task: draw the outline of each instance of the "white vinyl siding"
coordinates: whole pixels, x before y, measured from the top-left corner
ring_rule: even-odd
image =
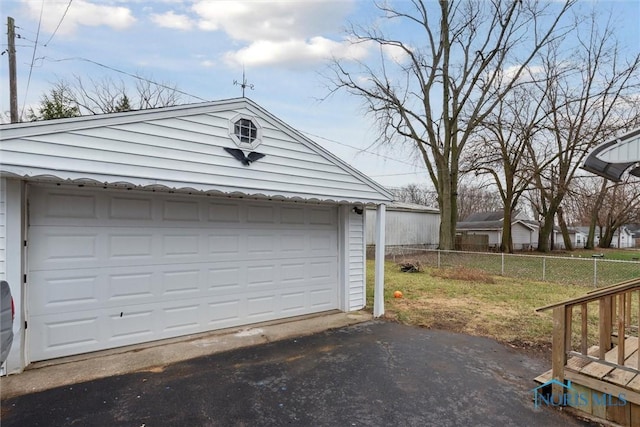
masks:
[[[91,120],[82,118],[59,121],[50,125],[15,126],[3,129],[3,170],[23,176],[46,175],[61,179],[92,181],[99,183],[127,183],[138,187],[160,186],[177,189],[227,193],[241,193],[252,196],[290,198],[342,202],[386,200],[383,189],[255,105],[247,101],[227,104],[211,104],[205,106],[176,108],[170,111],[150,110],[145,113],[108,115]],[[238,114],[253,118],[262,128],[262,143],[254,151],[267,155],[247,167],[242,165],[222,148],[236,148],[229,136],[229,120]]]
[[[350,210],[348,219],[349,223],[348,230],[348,274],[349,310],[358,310],[362,308],[366,305],[366,284],[365,243],[364,222],[365,218],[364,214],[358,214]]]
[[[537,247],[538,234],[536,230],[533,230],[519,223],[512,224],[512,239],[513,245],[515,250],[525,249],[529,249],[533,247]]]
[[[30,203],[28,295],[29,317],[28,343],[31,361],[41,360],[235,326],[337,309],[339,290],[338,267],[338,215],[336,206],[253,201],[196,196],[49,186],[30,186]]]

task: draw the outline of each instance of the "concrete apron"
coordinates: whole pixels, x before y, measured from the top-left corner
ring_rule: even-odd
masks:
[[[323,313],[249,325],[148,343],[34,363],[21,373],[0,378],[0,398],[4,399],[54,388],[112,376],[141,371],[161,372],[166,365],[203,356],[295,337],[310,335],[327,330],[339,328],[371,320],[372,314],[360,311],[348,313],[333,311]]]

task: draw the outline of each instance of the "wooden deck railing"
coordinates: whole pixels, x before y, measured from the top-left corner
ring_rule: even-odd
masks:
[[[640,326],[640,277],[610,286],[594,290],[583,296],[539,308],[535,311],[553,310],[552,365],[552,378],[559,382],[552,385],[552,392],[554,396],[562,397],[563,393],[563,385],[565,378],[565,368],[569,356],[583,358],[590,361],[633,372],[640,373],[640,349],[637,353],[637,361],[636,368],[625,366],[625,338],[633,334],[637,337]],[[591,353],[589,343],[589,303],[598,303],[598,314],[597,354],[594,346]],[[579,329],[579,351],[573,351],[573,328],[574,312],[579,313],[580,324]],[[605,355],[616,345],[618,346],[617,357],[615,361],[606,360]],[[632,322],[633,299],[637,295],[637,301],[636,308],[638,312],[634,322]]]

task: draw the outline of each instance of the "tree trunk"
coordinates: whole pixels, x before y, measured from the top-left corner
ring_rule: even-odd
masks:
[[[595,249],[595,231],[599,212],[602,207],[605,197],[607,190],[607,179],[602,180],[601,188],[599,192],[592,212],[590,217],[589,230],[586,242],[585,243],[585,249]]]
[[[512,219],[512,215],[511,210],[508,208],[504,210],[502,232],[502,239],[500,249],[503,252],[513,253],[512,227],[511,225]]]
[[[440,214],[439,249],[446,250],[453,250],[455,245],[455,230],[452,235],[452,231],[455,227],[454,217],[457,213],[452,211],[452,197],[450,181],[442,178],[440,185],[438,201]]]
[[[569,233],[568,228],[564,219],[563,212],[561,206],[558,210],[558,218],[564,242],[565,250],[573,251],[573,245]]]
[[[603,236],[600,238],[599,245],[600,248],[610,248],[613,238],[616,229],[612,227],[607,227]]]
[[[548,252],[552,249],[551,246],[551,235],[553,232],[553,224],[554,226],[553,220],[549,220],[546,217],[542,226],[539,230],[538,249],[539,252]]]

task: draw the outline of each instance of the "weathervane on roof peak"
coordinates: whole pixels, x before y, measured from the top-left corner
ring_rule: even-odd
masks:
[[[254,85],[247,82],[245,75],[245,69],[243,65],[243,75],[242,80],[243,81],[239,82],[235,79],[233,83],[235,85],[239,85],[242,89],[242,97],[245,97],[245,88],[248,88],[252,90],[254,89]]]

